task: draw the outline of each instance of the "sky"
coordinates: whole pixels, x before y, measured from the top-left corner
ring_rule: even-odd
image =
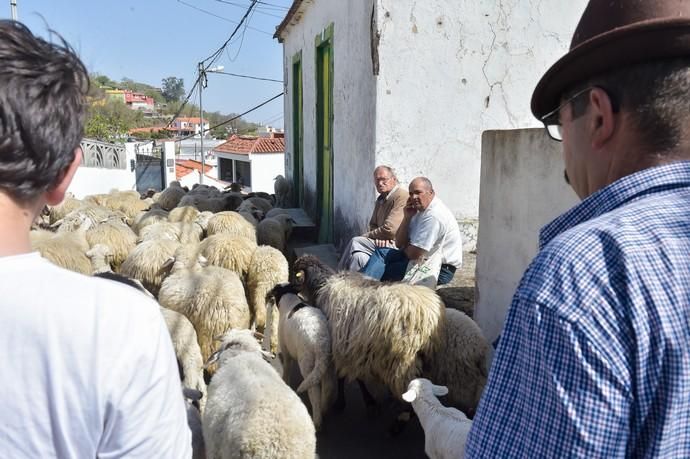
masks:
[[[48,37],[48,28],[53,29],[66,39],[78,53],[91,73],[103,74],[119,82],[123,77],[160,87],[162,78],[173,76],[184,79],[186,92],[190,90],[195,81],[198,63],[214,53],[229,37],[251,4],[250,0],[17,0],[18,19],[39,35]],[[214,65],[223,65],[225,72],[282,80],[282,47],[272,36],[291,4],[293,0],[260,0],[249,18],[247,29],[242,27]],[[208,84],[202,93],[204,110],[226,113],[241,113],[282,92],[282,83],[254,80],[219,74],[208,74]],[[283,127],[283,98],[282,97],[245,116],[245,120]],[[11,12],[9,0],[0,0],[0,18],[10,18]],[[198,90],[190,101],[198,104]]]

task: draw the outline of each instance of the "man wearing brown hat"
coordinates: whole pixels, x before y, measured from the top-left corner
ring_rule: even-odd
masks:
[[[526,272],[514,296],[491,372],[466,445],[466,457],[690,457],[690,160],[690,0],[590,0],[577,27],[569,52],[548,70],[534,90],[531,110],[545,125],[552,139],[563,142],[566,178],[583,201],[541,230],[539,253]]]

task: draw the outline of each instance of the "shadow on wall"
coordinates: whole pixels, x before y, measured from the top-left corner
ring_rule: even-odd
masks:
[[[334,244],[340,254],[342,250],[352,237],[359,235],[363,232],[363,228],[358,226],[351,215],[344,215],[340,208],[336,208],[334,214]]]

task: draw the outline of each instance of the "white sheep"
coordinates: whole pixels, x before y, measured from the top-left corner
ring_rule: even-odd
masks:
[[[203,359],[207,360],[214,350],[213,338],[232,328],[248,328],[250,324],[250,314],[242,284],[236,273],[226,269],[213,266],[203,267],[205,260],[197,255],[197,247],[188,245],[179,247],[168,262],[172,264],[172,269],[161,285],[158,298],[161,305],[185,315],[195,327]]]
[[[181,244],[177,241],[162,239],[141,242],[131,251],[127,258],[120,267],[120,273],[132,278],[138,279],[148,291],[157,296],[161,286],[163,279],[167,273],[166,264],[170,258],[174,256],[176,250]]]
[[[84,205],[83,201],[82,201],[71,196],[66,196],[64,200],[58,205],[49,207],[49,223],[53,224],[60,220],[62,220],[66,215]]]
[[[259,246],[254,251],[251,257],[247,274],[247,292],[249,303],[253,316],[253,321],[258,331],[264,332],[266,324],[267,309],[266,298],[268,294],[276,285],[287,282],[289,278],[289,268],[287,260],[277,249],[269,246]],[[270,339],[270,350],[275,353],[275,340]],[[277,330],[278,320],[276,316],[273,321],[273,331]],[[275,337],[275,333],[271,333],[271,337]]]
[[[208,388],[208,400],[203,417],[203,433],[208,457],[213,459],[314,458],[316,453],[316,442],[314,426],[305,406],[294,391],[284,383],[274,368],[264,360],[264,352],[249,330],[231,330],[223,336],[219,349],[206,365],[217,361],[219,367]]]
[[[183,244],[192,243],[199,243],[203,237],[204,231],[203,227],[199,223],[171,222],[162,221],[144,227],[140,231],[137,241],[140,242],[150,240],[165,239],[177,241]]]
[[[132,229],[117,218],[111,218],[92,227],[86,233],[86,239],[91,247],[100,244],[107,245],[110,249],[110,261],[112,269],[117,272],[124,261],[136,245],[137,237]]]
[[[141,212],[133,219],[132,228],[135,233],[138,234],[140,233],[141,229],[149,225],[162,221],[168,221],[169,212],[162,209],[152,209],[150,210]]]
[[[333,349],[333,357],[338,375],[352,380],[377,381],[386,385],[397,398],[405,391],[409,381],[422,374],[423,356],[435,355],[441,348],[443,341],[445,306],[435,292],[427,287],[398,283],[381,283],[354,272],[335,273],[314,256],[302,256],[296,260],[294,267],[295,275],[307,302],[321,309],[328,319]]]
[[[269,245],[285,253],[287,248],[287,243],[292,231],[292,226],[294,222],[289,215],[280,214],[270,218],[263,219],[257,226],[256,231],[258,244],[263,245]]]
[[[74,231],[53,233],[49,231],[41,230],[35,230],[30,232],[30,239],[32,250],[40,252],[41,256],[56,265],[83,274],[90,275],[92,272],[92,266],[90,261],[86,254],[90,247],[86,238],[86,234],[92,222],[83,216],[80,220],[80,226]]]
[[[212,235],[203,240],[199,245],[199,253],[212,265],[228,269],[238,274],[243,281],[247,278],[248,273],[253,254],[257,247],[255,242],[247,238],[243,237],[220,233]]]
[[[320,430],[322,418],[335,398],[337,382],[331,354],[331,342],[326,317],[319,309],[308,305],[297,295],[298,290],[290,284],[281,284],[273,289],[272,293],[278,306],[280,317],[278,335],[281,361],[284,381],[289,384],[289,373],[294,360],[298,364],[303,380],[296,390],[299,394],[307,390],[312,409],[312,418],[316,431]]]
[[[202,395],[199,401],[201,411],[203,411],[206,401],[206,396],[207,390],[203,372],[203,361],[200,348],[198,342],[197,334],[192,324],[184,315],[164,307],[160,307],[160,311],[164,319],[172,340],[173,347],[178,363],[182,372],[182,386],[199,391]]]
[[[460,410],[443,406],[436,397],[448,394],[448,387],[434,385],[428,379],[419,378],[411,381],[408,387],[408,391],[403,394],[403,399],[411,404],[425,432],[425,453],[431,459],[453,459],[463,457],[468,434],[472,426],[472,422]]]
[[[275,176],[274,189],[276,200],[276,207],[286,207],[289,205],[289,201],[290,183],[282,175]]]
[[[191,223],[195,221],[201,212],[196,208],[192,206],[178,206],[170,211],[168,214],[168,221],[173,222],[184,222]]]
[[[237,212],[231,211],[227,211],[218,213],[208,220],[207,231],[208,236],[221,233],[245,237],[255,242],[256,242],[256,228]]]
[[[93,274],[112,272],[111,262],[112,256],[110,248],[104,244],[96,244],[86,252],[86,256],[91,260]]]

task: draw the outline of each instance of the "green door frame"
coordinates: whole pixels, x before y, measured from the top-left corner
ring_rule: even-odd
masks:
[[[304,169],[303,146],[303,94],[302,71],[302,52],[301,50],[292,57],[292,123],[293,169],[292,173],[295,204],[298,207],[303,207],[304,201]]]
[[[317,96],[316,101],[317,155],[317,219],[319,226],[319,243],[329,243],[334,241],[333,224],[333,173],[334,167],[332,141],[333,137],[333,78],[334,74],[333,57],[333,22],[324,31],[316,36],[315,40],[316,78]]]

